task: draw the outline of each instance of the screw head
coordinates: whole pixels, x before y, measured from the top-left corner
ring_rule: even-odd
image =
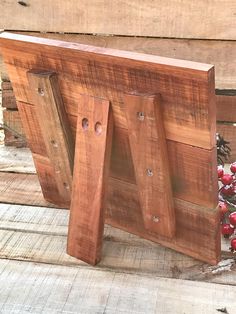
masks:
[[[137,117],[140,121],[144,121],[145,116],[144,113],[145,112],[137,112]]]
[[[37,91],[40,96],[44,96],[44,90],[43,89],[39,87]]]
[[[153,222],[154,222],[158,223],[160,220],[158,216],[153,216],[152,218]]]
[[[152,177],[153,176],[153,172],[152,169],[148,168],[147,170],[146,168],[146,172],[147,176]]]

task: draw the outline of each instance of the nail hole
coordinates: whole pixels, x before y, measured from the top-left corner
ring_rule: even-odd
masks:
[[[97,135],[100,135],[102,132],[102,126],[100,122],[96,122],[95,127],[95,131]]]
[[[38,88],[38,90],[37,90],[39,95],[44,96],[44,90],[42,88]]]
[[[143,121],[145,116],[143,112],[137,112],[137,118],[141,121]]]
[[[65,181],[63,184],[66,190],[69,190],[69,186]]]
[[[88,120],[87,118],[83,118],[82,121],[82,128],[85,130],[87,130],[89,125]]]
[[[152,219],[154,222],[159,222],[160,221],[159,217],[155,216],[153,216]]]
[[[58,143],[54,140],[51,140],[51,143],[53,147],[58,147]]]
[[[151,177],[152,175],[153,177],[153,173],[152,169],[147,169],[146,172],[147,176]]]
[[[22,1],[18,1],[18,5],[19,3],[20,5],[25,7],[29,6],[26,2]]]

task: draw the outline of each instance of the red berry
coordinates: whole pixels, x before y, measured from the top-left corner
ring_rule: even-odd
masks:
[[[224,223],[226,224],[222,224],[221,229],[221,231],[222,235],[227,236],[225,237],[232,235],[234,233],[234,229],[230,224]]]
[[[230,169],[232,173],[236,173],[236,162],[235,162],[231,164]]]
[[[228,185],[224,186],[221,190],[221,193],[226,196],[230,196],[234,195],[234,193],[235,189],[233,185]]]
[[[219,206],[221,217],[222,219],[224,216],[228,211],[228,207],[226,203],[224,202],[219,202]]]
[[[231,241],[231,250],[232,252],[236,251],[236,238],[233,238]]]
[[[228,174],[224,174],[221,179],[221,182],[225,185],[229,185],[233,182],[233,178],[232,175]]]
[[[224,170],[222,165],[221,165],[217,167],[218,178],[221,178],[224,174]]]
[[[229,217],[229,221],[231,225],[236,226],[236,212],[234,212],[230,214]]]

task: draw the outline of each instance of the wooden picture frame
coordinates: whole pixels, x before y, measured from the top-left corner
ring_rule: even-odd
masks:
[[[96,264],[101,258],[103,227],[106,223],[148,239],[212,264],[216,264],[220,259],[220,240],[218,202],[217,164],[215,139],[216,123],[214,69],[212,65],[84,45],[9,33],[0,34],[0,47],[13,87],[18,107],[45,199],[59,206],[71,208],[68,241],[68,253],[91,264]]]

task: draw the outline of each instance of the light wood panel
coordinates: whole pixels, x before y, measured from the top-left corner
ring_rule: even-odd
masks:
[[[2,283],[2,292],[0,298],[0,304],[2,312],[9,313],[15,311],[22,313],[50,313],[106,313],[113,314],[132,313],[169,314],[173,313],[173,307],[176,314],[188,313],[195,314],[204,313],[213,314],[218,313],[217,309],[227,308],[227,313],[233,313],[236,305],[235,297],[236,287],[207,283],[203,283],[181,280],[161,278],[148,276],[141,276],[138,274],[127,274],[116,271],[103,270],[99,271],[82,267],[70,267],[2,260],[1,259],[0,264],[1,270],[0,279]]]
[[[95,0],[88,1],[82,0],[79,1],[75,0],[64,2],[57,0],[46,0],[22,1],[26,5],[21,5],[16,1],[9,0],[1,2],[0,11],[0,28],[8,30],[21,30],[30,31],[80,33],[112,34],[121,35],[162,37],[185,38],[224,39],[228,39],[232,40],[236,39],[235,29],[236,23],[234,15],[235,9],[235,4],[234,0],[228,0],[223,2],[215,1],[208,1],[200,0],[197,2],[185,0],[169,0],[164,2],[160,0],[151,2],[147,0],[142,1],[133,0],[125,1],[119,0],[115,1]]]

